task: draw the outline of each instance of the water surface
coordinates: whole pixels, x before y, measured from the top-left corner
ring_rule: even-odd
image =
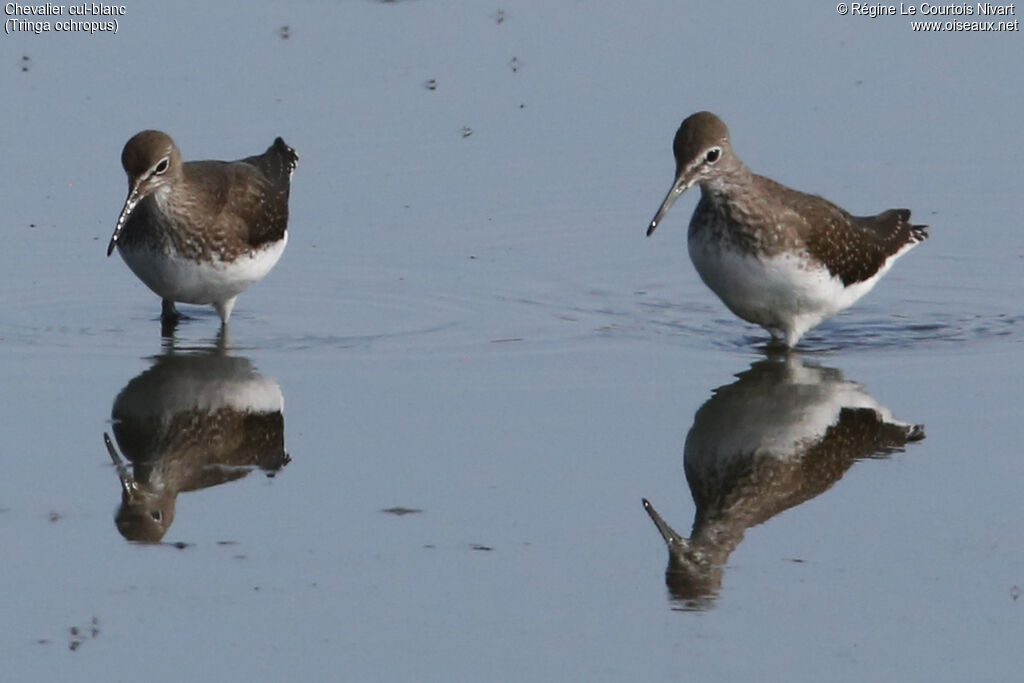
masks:
[[[912,34],[903,19],[839,17],[832,6],[790,14],[759,5],[607,7],[576,3],[353,2],[130,5],[116,36],[15,34],[0,41],[0,71],[7,101],[2,171],[6,224],[0,256],[0,368],[4,389],[5,474],[0,506],[7,584],[0,650],[8,675],[20,680],[478,680],[1014,680],[1021,663],[1022,605],[1020,410],[1024,244],[1017,215],[1022,151],[1019,34]],[[905,205],[932,227],[929,241],[907,254],[862,303],[810,333],[793,359],[768,358],[765,333],[732,317],[699,281],[685,253],[685,223],[697,197],[684,198],[652,239],[642,234],[674,170],[669,143],[681,118],[709,108],[729,122],[737,151],[754,170],[866,213]],[[225,339],[211,309],[191,308],[174,341],[160,339],[158,299],[104,250],[126,190],[119,149],[134,132],[151,126],[171,133],[187,158],[243,158],[281,136],[298,151],[288,251],[270,277],[241,296]],[[679,594],[664,541],[640,502],[644,497],[682,537],[707,510],[732,511],[725,498],[747,505],[697,593]],[[709,408],[723,412],[702,453],[725,452],[724,438],[765,425],[770,437],[760,460],[740,459],[740,478],[710,479],[729,459],[693,460],[687,445]],[[874,424],[864,409],[925,429],[923,441],[858,440],[831,425]],[[164,506],[139,508],[149,544],[126,538],[124,490],[133,481]],[[763,473],[803,468],[814,474],[778,498],[748,485]]]

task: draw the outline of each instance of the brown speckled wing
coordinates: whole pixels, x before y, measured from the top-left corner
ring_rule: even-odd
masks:
[[[288,204],[291,174],[297,166],[298,156],[279,136],[270,147],[261,155],[245,158],[240,161],[254,168],[262,182],[248,184],[251,195],[247,201],[241,203],[239,212],[249,227],[248,241],[251,247],[257,248],[269,242],[280,240],[285,234],[288,217]]]
[[[806,247],[811,255],[824,262],[832,276],[838,276],[846,286],[870,279],[881,269],[887,260],[908,245],[922,241],[927,238],[927,226],[910,224],[910,211],[906,209],[891,209],[876,216],[864,217],[851,216],[840,209],[843,218],[834,221],[824,229],[811,230],[805,235]]]

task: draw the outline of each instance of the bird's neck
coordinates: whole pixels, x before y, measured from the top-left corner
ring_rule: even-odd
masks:
[[[737,161],[732,167],[700,183],[702,195],[706,200],[716,204],[726,204],[731,203],[737,197],[747,192],[753,182],[753,175],[745,165]]]

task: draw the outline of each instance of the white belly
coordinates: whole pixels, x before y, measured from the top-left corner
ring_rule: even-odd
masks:
[[[122,258],[139,279],[160,297],[171,301],[194,304],[213,304],[230,300],[264,277],[280,259],[287,242],[287,232],[282,239],[228,262],[217,259],[210,261],[199,261],[181,257],[176,252],[168,253],[146,248],[134,250],[119,248]]]
[[[833,277],[826,268],[810,261],[800,254],[786,253],[768,257],[757,257],[726,244],[710,242],[698,236],[689,240],[689,252],[698,274],[711,290],[715,292],[731,311],[743,319],[762,326],[776,338],[792,345],[809,329],[849,306],[869,291],[891,262],[872,279],[846,287],[838,277]]]

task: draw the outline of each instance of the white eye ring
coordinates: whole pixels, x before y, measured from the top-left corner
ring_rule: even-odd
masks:
[[[169,166],[169,157],[164,157],[156,164],[153,170],[153,175],[162,175],[168,170]]]
[[[721,153],[722,151],[720,147],[716,146],[707,150],[704,157],[704,160],[707,164],[712,165],[716,163],[721,157]]]

